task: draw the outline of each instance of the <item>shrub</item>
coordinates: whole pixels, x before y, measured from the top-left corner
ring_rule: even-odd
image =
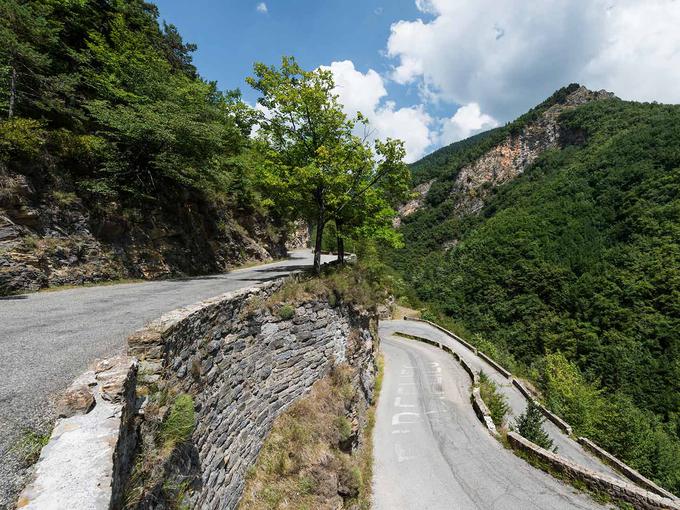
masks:
[[[482,371],[479,372],[480,392],[482,398],[489,410],[492,419],[495,424],[500,427],[504,424],[505,417],[510,409],[506,397],[498,392],[496,384]]]
[[[42,123],[36,120],[20,118],[14,118],[0,122],[0,160],[8,156],[20,156],[28,158],[38,155],[45,141],[45,133]]]
[[[60,205],[64,207],[68,207],[73,205],[77,203],[79,197],[75,193],[56,190],[52,192],[52,196],[56,202]]]
[[[341,442],[347,441],[350,437],[352,432],[351,422],[343,415],[337,417],[336,423],[338,430]]]
[[[295,313],[295,310],[293,306],[289,305],[284,305],[279,308],[278,313],[279,317],[284,320],[288,320],[292,319]]]
[[[533,400],[529,400],[528,406],[524,413],[517,417],[516,422],[516,431],[525,438],[544,449],[548,450],[557,451],[557,447],[553,447],[553,441],[543,429],[544,418],[539,408]]]
[[[598,422],[604,411],[604,402],[601,391],[594,385],[588,382],[578,368],[575,363],[569,361],[563,354],[559,353],[549,354],[544,358],[544,368],[541,379],[541,386],[545,393],[547,406],[557,414],[562,417],[583,435],[591,436],[596,433],[599,427]]]

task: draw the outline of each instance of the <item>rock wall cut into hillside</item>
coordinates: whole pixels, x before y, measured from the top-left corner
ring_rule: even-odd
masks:
[[[189,192],[182,196],[156,202],[123,205],[120,201],[101,202],[75,193],[73,187],[48,176],[13,173],[0,165],[0,295],[37,290],[44,287],[79,284],[125,278],[157,279],[162,277],[223,272],[236,265],[249,261],[267,261],[285,254],[285,239],[267,224],[266,218],[236,213]]]

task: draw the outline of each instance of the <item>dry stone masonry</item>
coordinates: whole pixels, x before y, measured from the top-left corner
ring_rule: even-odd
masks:
[[[145,487],[141,500],[131,507],[160,509],[177,507],[203,509],[234,509],[239,503],[248,468],[252,466],[275,418],[339,363],[348,363],[355,369],[357,386],[361,389],[361,401],[373,402],[377,321],[376,314],[344,303],[338,295],[309,299],[296,305],[265,306],[265,301],[284,284],[282,279],[257,286],[238,290],[168,313],[129,338],[129,356],[106,360],[74,382],[61,404],[62,416],[36,467],[36,477],[22,495],[18,505],[37,510],[72,508],[103,510],[122,508],[137,483]],[[195,412],[195,427],[189,440],[179,445],[152,470],[161,477],[151,483],[130,477],[134,464],[144,463],[144,445],[152,441],[161,420],[168,417],[168,406],[152,411],[150,402],[160,392],[192,395]],[[179,500],[167,500],[168,486],[178,488]],[[354,419],[353,429],[364,427]]]
[[[644,510],[680,510],[680,504],[677,500],[661,496],[641,488],[632,483],[627,483],[606,475],[591,470],[581,466],[561,456],[540,447],[515,432],[510,431],[507,435],[510,444],[512,448],[526,453],[549,465],[551,469],[572,480],[577,480],[583,482],[593,491],[604,493],[618,500],[622,500],[632,505],[635,509]]]
[[[244,487],[246,471],[252,465],[275,418],[286,408],[310,389],[312,384],[328,373],[335,364],[347,362],[357,369],[359,385],[368,402],[372,401],[375,372],[374,345],[375,318],[368,313],[342,304],[336,297],[313,299],[276,314],[262,305],[263,301],[281,286],[281,281],[254,288],[237,291],[167,315],[129,338],[130,354],[140,358],[141,378],[193,396],[197,413],[197,424],[189,445],[184,445],[178,459],[173,458],[163,479],[192,480],[185,502],[192,508],[211,509],[236,508]],[[157,492],[140,505],[143,509],[160,498]]]

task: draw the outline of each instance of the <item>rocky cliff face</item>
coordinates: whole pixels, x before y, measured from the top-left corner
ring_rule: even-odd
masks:
[[[493,188],[515,178],[521,174],[547,150],[584,142],[583,134],[565,129],[559,122],[559,117],[563,112],[591,101],[613,98],[614,94],[604,91],[591,91],[582,86],[572,92],[562,101],[549,107],[536,119],[525,125],[518,134],[511,134],[474,162],[461,168],[455,179],[451,195],[455,198],[455,212],[461,215],[478,213],[483,206],[484,200]],[[413,189],[419,196],[403,206],[399,211],[401,217],[408,216],[422,207],[426,195],[434,181],[429,181]]]
[[[400,226],[401,222],[401,218],[408,216],[422,207],[425,199],[434,181],[430,180],[417,186],[412,190],[413,196],[410,200],[398,208],[398,214],[393,221],[393,226],[396,228]]]
[[[74,192],[74,187],[55,178],[38,172],[12,173],[0,164],[0,295],[58,285],[87,283],[122,278],[157,278],[166,276],[200,274],[223,271],[237,264],[252,260],[264,261],[285,254],[284,238],[272,228],[267,226],[265,218],[246,215],[237,216],[230,210],[188,192],[162,204],[122,204],[116,201],[102,203]]]

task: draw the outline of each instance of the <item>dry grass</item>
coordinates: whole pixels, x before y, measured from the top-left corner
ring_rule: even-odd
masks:
[[[279,304],[287,304],[294,305],[315,299],[324,298],[328,300],[331,306],[335,306],[337,302],[351,303],[369,308],[373,308],[376,304],[385,302],[388,294],[384,287],[369,270],[359,264],[351,266],[334,266],[324,268],[320,276],[312,276],[308,274],[300,274],[291,278],[276,292],[271,295],[263,304],[274,310]]]
[[[307,396],[294,404],[276,420],[255,465],[250,471],[246,488],[239,509],[244,510],[295,509],[322,510],[357,504],[371,486],[366,483],[365,457],[370,455],[370,444],[364,442],[364,447],[358,452],[350,453],[343,450],[342,445],[354,431],[345,414],[358,390],[352,383],[353,370],[345,365],[336,369],[327,377],[317,382]]]
[[[405,317],[420,318],[421,313],[420,311],[397,304],[393,307],[392,314],[392,319],[397,320],[401,320]]]

